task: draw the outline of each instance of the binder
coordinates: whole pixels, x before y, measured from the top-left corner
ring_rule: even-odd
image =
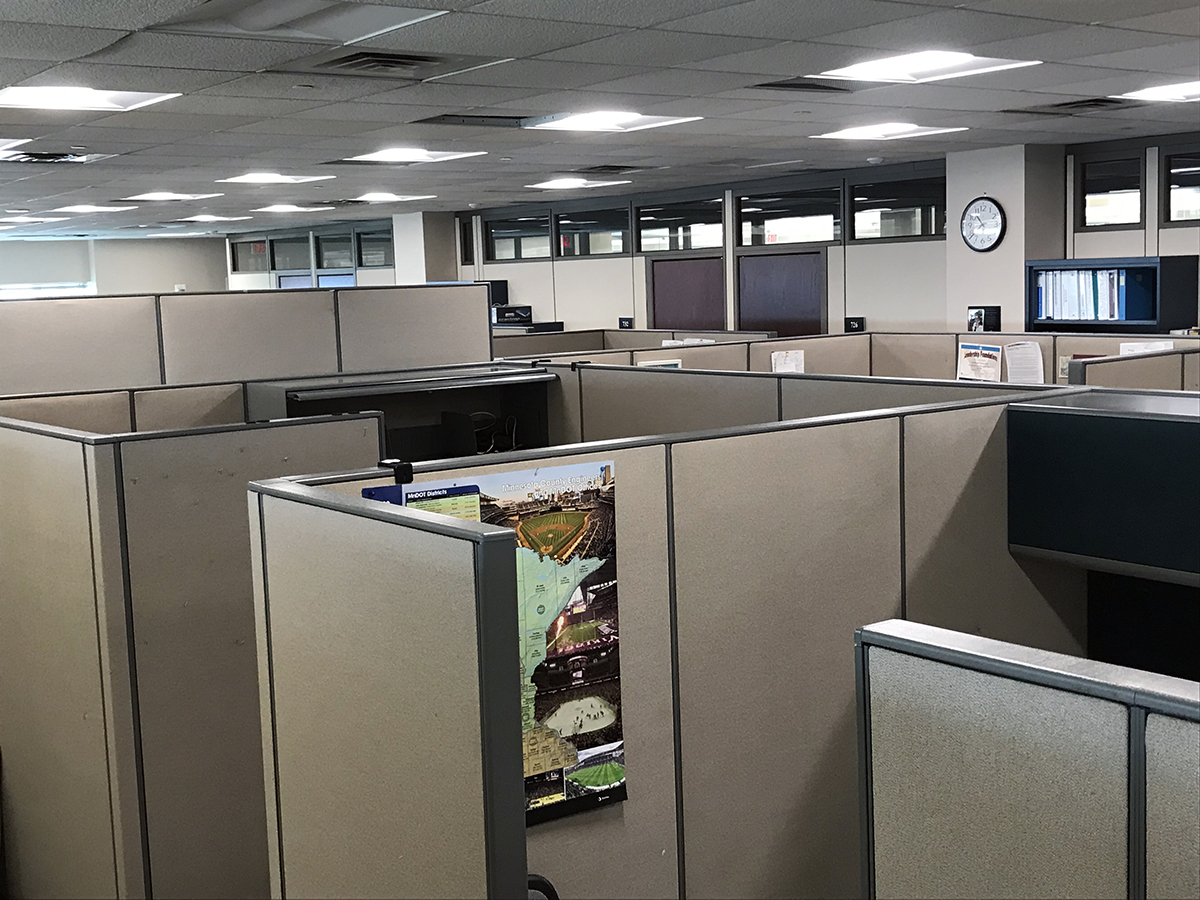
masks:
[[[1118,318],[1122,320],[1126,320],[1126,270],[1122,269],[1118,271]]]

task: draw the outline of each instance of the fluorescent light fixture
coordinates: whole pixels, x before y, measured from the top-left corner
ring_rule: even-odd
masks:
[[[145,237],[154,238],[184,238],[189,237],[212,236],[212,232],[195,231],[190,232],[166,232],[152,233],[145,235]]]
[[[99,111],[117,112],[136,109],[180,96],[180,93],[161,93],[99,90],[87,87],[67,86],[12,86],[0,90],[0,107],[51,110]]]
[[[1000,58],[978,57],[966,52],[930,50],[883,58],[823,72],[805,77],[874,82],[921,83],[1041,64],[1041,60],[1017,60]]]
[[[1200,101],[1200,81],[1195,81],[1165,85],[1140,90],[1115,96],[1120,99],[1128,99],[1155,102],[1191,102]]]
[[[884,123],[878,125],[860,126],[829,133],[810,136],[814,138],[852,140],[890,140],[963,131],[969,130],[965,127],[946,128],[924,127],[909,123]]]
[[[784,161],[763,163],[746,166],[747,169],[753,169],[767,167],[772,167],[802,163],[805,160],[799,159],[793,159]]]
[[[249,216],[227,217],[208,214],[201,214],[175,220],[181,222],[210,222],[239,221],[253,218]]]
[[[699,116],[689,117],[650,116],[631,112],[617,111],[595,111],[586,113],[566,114],[524,119],[521,123],[522,128],[532,129],[601,132],[631,132],[701,120]]]
[[[335,178],[335,175],[315,176],[291,176],[273,172],[253,172],[238,176],[217,180],[217,183],[273,184],[298,184]]]
[[[276,204],[266,207],[252,210],[252,212],[286,213],[307,212],[333,210],[334,206],[315,206],[307,207],[290,204]]]
[[[434,199],[437,195],[400,195],[384,192],[370,192],[353,199],[360,202],[376,203],[397,202],[402,202],[427,199]]]
[[[11,149],[24,144],[29,143],[31,139],[20,139],[0,138],[0,151]]]
[[[536,184],[524,186],[530,188],[548,190],[565,190],[604,187],[632,183],[628,180],[606,181],[590,181],[583,178],[563,177]]]
[[[149,202],[168,201],[182,201],[206,199],[224,196],[220,193],[190,194],[176,193],[165,191],[156,191],[129,197],[121,199],[128,201],[145,201]]]
[[[763,208],[759,207],[743,207],[740,211],[743,213],[763,212]]]
[[[136,206],[102,206],[96,205],[80,204],[53,209],[54,212],[85,213],[94,213],[111,212],[132,210],[139,208]]]
[[[451,151],[431,151],[419,148],[394,147],[359,156],[343,159],[342,162],[364,162],[409,164],[439,162],[475,156],[486,155],[486,151],[459,152]]]
[[[39,224],[52,222],[65,221],[70,217],[40,217],[20,216],[0,217],[0,222],[22,224]]]

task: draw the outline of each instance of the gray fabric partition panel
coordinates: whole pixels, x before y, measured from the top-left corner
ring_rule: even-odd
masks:
[[[906,597],[907,618],[912,621],[1077,656],[1086,656],[1087,598],[1086,570],[1008,553],[1006,405],[995,405],[906,416],[904,422]]]
[[[12,897],[107,897],[143,895],[136,778],[133,768],[132,716],[125,646],[125,609],[120,588],[120,565],[115,511],[103,516],[97,508],[97,493],[113,494],[112,449],[93,450],[78,442],[0,427],[0,620],[0,750],[3,754],[4,867]],[[115,563],[116,583],[102,569]]]
[[[345,371],[366,371],[488,361],[492,358],[490,310],[486,283],[432,287],[390,287],[337,292],[341,348],[341,368]]]
[[[719,343],[717,344],[668,347],[662,349],[633,351],[632,362],[636,365],[657,360],[672,359],[681,359],[681,368],[747,372],[748,345],[744,343]]]
[[[1194,898],[1200,895],[1200,723],[1151,713],[1146,718],[1146,896],[1152,898]]]
[[[870,334],[837,335],[758,342],[750,344],[750,371],[772,372],[771,355],[773,351],[804,350],[804,372],[811,374],[871,375]]]
[[[686,340],[690,339],[709,340],[719,343],[726,342],[744,342],[769,339],[775,336],[771,331],[737,330],[732,331],[722,330],[692,331],[682,330],[677,330],[673,332],[675,340]]]
[[[662,340],[675,340],[675,333],[669,330],[608,330],[603,333],[604,349],[641,349],[661,346]]]
[[[254,479],[370,466],[379,459],[377,418],[348,418],[323,421],[294,420],[279,425],[125,441],[120,447],[128,547],[129,587],[137,649],[138,687],[153,895],[157,897],[265,897],[268,891],[267,856],[249,536],[245,509],[246,483]]]
[[[137,391],[133,395],[137,431],[184,429],[221,425],[245,423],[245,407],[242,383]]]
[[[900,505],[898,419],[892,418],[673,445],[672,462],[686,897],[856,897],[860,870],[853,635],[857,623],[900,614]]]
[[[0,399],[0,416],[75,430],[101,434],[124,433],[132,430],[129,397],[126,391],[115,392],[24,397]]]
[[[973,383],[948,383],[934,384],[917,380],[905,382],[888,382],[881,379],[866,379],[859,381],[812,379],[796,376],[781,376],[781,384],[783,420],[851,412],[894,408],[915,405],[989,398],[1012,392],[1011,387]]]
[[[548,438],[551,446],[575,443],[582,441],[582,430],[580,376],[577,370],[568,365],[553,365],[546,368],[557,376],[558,380],[547,385],[547,424]]]
[[[0,303],[0,394],[102,389],[161,383],[155,304],[153,296],[7,301]]]
[[[1042,354],[1043,382],[1049,384],[1054,384],[1054,349],[1055,337],[1051,334],[1023,333],[965,332],[956,335],[957,342],[980,342],[1003,346],[1018,342],[1032,342],[1038,344]],[[1001,375],[1002,381],[1009,381],[1007,356],[1002,356]]]
[[[1162,390],[1181,390],[1183,381],[1183,357],[1179,354],[1145,356],[1137,355],[1118,357],[1111,361],[1096,361],[1084,366],[1086,382],[1089,386]]]
[[[1077,334],[1058,334],[1055,340],[1055,371],[1058,383],[1067,384],[1066,362],[1076,355],[1085,356],[1120,356],[1120,344],[1125,343],[1138,343],[1156,341],[1171,341],[1174,349],[1193,348],[1200,347],[1200,339],[1173,335],[1144,335],[1136,334],[1116,336]]]
[[[589,362],[606,365],[631,365],[632,351],[624,350],[604,350],[602,351],[584,351],[576,353],[566,353],[543,356],[530,356],[523,359],[530,361],[540,360],[544,359],[554,363]]]
[[[296,897],[483,897],[487,895],[476,608],[475,553],[471,542],[262,495],[261,545],[265,560],[265,610],[258,614],[268,636],[258,652],[270,662],[271,677],[264,711],[274,710],[274,743],[266,748],[274,756],[282,878],[273,895]]]
[[[674,745],[665,452],[661,445],[602,453],[566,456],[418,475],[417,482],[533,468],[613,460],[616,479],[621,680],[621,710],[628,782],[628,800],[608,807],[528,828],[529,869],[549,878],[563,897],[586,898],[635,897],[678,898]]]
[[[1128,712],[1121,704],[956,667],[877,647],[868,648],[870,745],[876,896],[880,898],[1045,897],[1122,897],[1127,895],[1128,784]]]
[[[670,433],[772,422],[778,420],[778,382],[771,377],[755,378],[706,373],[649,371],[634,369],[603,369],[585,366],[581,370],[583,394],[583,438],[589,441]]]
[[[1187,391],[1200,391],[1200,354],[1185,354],[1183,360],[1183,389]]]
[[[577,332],[550,332],[526,334],[496,334],[493,339],[494,356],[509,358],[519,356],[525,356],[607,349],[603,330],[589,330]]]
[[[872,376],[954,379],[956,374],[957,339],[955,334],[926,334],[872,333],[871,338]]]
[[[330,373],[339,369],[333,291],[285,291],[275,292],[182,295],[163,295],[160,299],[165,380],[169,384],[226,381]]]

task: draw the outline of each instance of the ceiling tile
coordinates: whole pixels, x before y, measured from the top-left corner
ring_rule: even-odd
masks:
[[[397,83],[390,80],[364,77],[260,72],[226,80],[215,88],[200,93],[222,96],[273,99],[298,99],[306,101],[332,102],[355,99],[371,94],[394,90]]]
[[[1145,32],[1132,32],[1104,26],[1075,26],[1024,37],[981,44],[971,49],[978,55],[1008,58],[1032,59],[1061,62],[1069,62],[1129,50],[1166,44],[1179,40],[1171,36]],[[1196,55],[1200,58],[1200,47],[1196,47]],[[974,78],[986,79],[987,73]]]
[[[4,0],[0,13],[0,19],[7,21],[72,25],[86,23],[91,27],[134,31],[183,13],[200,5],[208,0],[8,0]]]
[[[662,94],[686,97],[701,97],[707,94],[744,87],[757,81],[753,76],[742,73],[730,73],[680,69],[669,69],[658,72],[632,76],[591,85],[594,90],[620,92]]]
[[[50,85],[83,86],[109,90],[136,91],[153,91],[186,93],[214,86],[235,77],[232,73],[192,69],[158,68],[136,65],[104,65],[87,62],[69,62],[52,67],[24,80],[24,85]]]
[[[991,14],[963,9],[950,9],[907,18],[901,21],[855,28],[821,35],[820,41],[899,51],[913,51],[934,48],[958,50],[969,50],[986,42],[1015,38],[1057,30],[1058,26],[1044,20]]]
[[[1179,10],[1118,20],[1110,23],[1113,27],[1128,29],[1152,31],[1180,36],[1200,37],[1200,4],[1191,3],[1186,7]]]
[[[1175,43],[1079,58],[1071,61],[1079,65],[1091,65],[1153,73],[1176,73],[1200,76],[1200,48],[1194,39]],[[1172,79],[1159,79],[1150,74],[1148,87],[1163,83],[1171,83]]]
[[[632,27],[644,27],[668,20],[739,4],[746,0],[655,0],[649,3],[644,0],[605,0],[599,3],[588,3],[577,0],[488,0],[471,7],[471,12],[570,22],[581,22]]]
[[[778,43],[762,49],[716,57],[691,63],[685,63],[680,67],[719,71],[752,73],[763,76],[763,80],[767,80],[812,74],[848,65],[877,51],[840,45],[790,41]]]
[[[661,67],[676,66],[727,54],[761,49],[776,43],[770,40],[645,29],[604,38],[543,55],[543,59]]]
[[[410,85],[363,97],[363,102],[371,103],[434,106],[466,109],[519,100],[541,93],[539,88],[518,88],[483,85],[468,85],[452,84],[439,81]]]
[[[126,31],[15,22],[4,22],[0,30],[0,57],[42,60],[65,61],[92,53],[110,45],[124,36]]]
[[[1017,16],[1048,19],[1066,22],[1089,23],[1104,23],[1127,17],[1132,8],[1143,14],[1147,14],[1184,9],[1196,9],[1195,0],[1136,0],[1132,3],[1128,0],[1039,0],[972,0],[963,5],[974,9]]]
[[[805,40],[866,25],[891,22],[927,12],[925,8],[901,3],[879,2],[875,0],[806,0],[802,3],[796,2],[779,3],[774,0],[751,0],[710,12],[685,17],[658,26],[667,29],[722,35],[734,35],[782,40]]]
[[[516,60],[509,62],[440,79],[440,83],[455,84],[480,84],[489,86],[537,88],[543,90],[552,86],[561,89],[579,88],[649,71],[643,68],[585,63],[566,64],[542,60]]]
[[[204,116],[247,116],[259,119],[291,115],[327,105],[327,100],[315,98],[305,99],[299,96],[295,98],[276,98],[268,100],[252,97],[222,96],[217,89],[210,93],[194,93],[170,100],[163,110],[175,114],[192,114]]]
[[[421,53],[449,53],[484,56],[492,58],[533,56],[618,33],[624,29],[611,26],[577,23],[565,23],[515,17],[480,15],[469,13],[453,13],[423,21],[355,45]]]
[[[312,54],[313,44],[143,32],[128,36],[115,44],[88,57],[87,62],[174,68],[253,72]]]

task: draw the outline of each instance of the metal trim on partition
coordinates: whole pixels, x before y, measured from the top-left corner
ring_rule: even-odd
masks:
[[[154,304],[157,338],[157,351],[159,367],[160,385],[165,386],[167,382],[165,364],[165,351],[163,333],[161,302],[161,295],[156,294],[154,297]]]
[[[899,561],[900,581],[900,612],[901,618],[907,620],[907,570],[906,547],[906,531],[905,448],[906,444],[905,437],[906,415],[899,415],[898,420],[898,436],[899,440],[898,455],[898,470],[899,474],[898,491],[899,519],[899,549],[900,557]]]
[[[679,899],[686,899],[686,867],[681,719],[678,621],[675,539],[672,447],[664,445],[667,539],[668,607],[670,642],[673,742],[674,759],[676,822],[677,886]]]
[[[871,750],[869,672],[866,648],[862,642],[862,629],[856,629],[854,642],[857,737],[859,768],[859,796],[861,863],[861,889],[864,897],[873,900],[876,895],[874,856],[873,789],[873,774]]]
[[[335,340],[336,366],[339,373],[344,371],[343,362],[343,355],[339,300],[340,290],[333,290],[333,314],[335,330]],[[352,248],[352,252],[357,253],[357,248]]]
[[[474,548],[480,721],[487,891],[490,899],[518,897],[527,887],[526,841],[524,828],[514,828],[512,822],[524,823],[525,813],[524,778],[512,776],[523,771],[518,658],[513,645],[517,634],[508,620],[516,604],[515,532],[510,532],[508,541],[479,540]]]
[[[1128,900],[1145,900],[1147,887],[1147,844],[1146,821],[1147,812],[1146,727],[1147,710],[1138,706],[1130,706],[1128,713],[1129,742],[1128,765]]]

